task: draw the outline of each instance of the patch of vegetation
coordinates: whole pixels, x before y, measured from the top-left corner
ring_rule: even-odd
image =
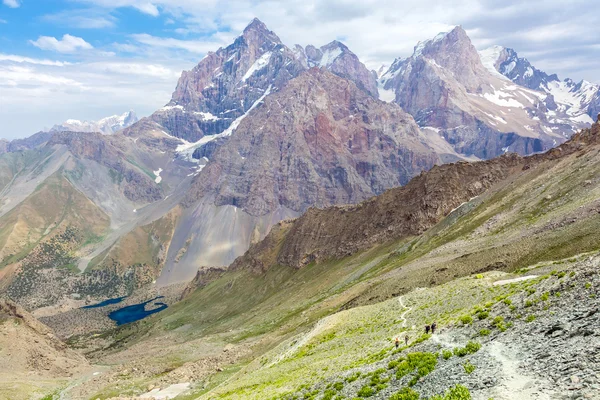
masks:
[[[453,352],[451,350],[445,349],[442,352],[442,358],[445,360],[447,360],[451,358],[453,354]]]
[[[454,355],[456,355],[460,357],[463,357],[467,355],[476,353],[481,347],[481,344],[477,342],[469,341],[464,348],[455,348],[453,351]]]
[[[491,332],[489,329],[482,329],[479,331],[479,335],[482,336],[489,336]]]
[[[475,371],[476,368],[468,359],[463,366],[464,369],[467,374],[470,374]]]
[[[368,385],[364,385],[357,393],[357,396],[363,398],[371,397],[377,393],[376,389]]]
[[[399,391],[393,394],[389,397],[389,400],[419,400],[421,396],[417,392],[410,388],[406,387],[404,387]]]
[[[412,379],[408,382],[410,387],[417,383],[419,379],[427,375],[433,371],[437,364],[437,354],[421,352],[416,352],[414,353],[409,353],[406,359],[399,363],[396,370],[396,379],[400,379],[411,373],[416,372]]]

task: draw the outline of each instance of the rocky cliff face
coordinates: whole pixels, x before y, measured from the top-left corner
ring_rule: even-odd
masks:
[[[426,144],[411,116],[405,113],[397,106],[376,100],[354,84],[323,69],[313,68],[292,81],[282,90],[269,96],[242,122],[228,141],[215,151],[209,163],[195,180],[186,200],[189,205],[201,197],[214,195],[216,205],[235,205],[254,215],[263,215],[281,206],[300,212],[309,207],[358,202],[394,186],[406,184],[413,176],[439,162],[438,156]]]
[[[465,31],[457,26],[452,32],[440,34],[433,39],[417,45],[412,56],[406,59],[397,59],[380,80],[382,98],[396,102],[413,116],[421,127],[435,131],[459,153],[476,156],[487,160],[509,150],[524,154],[547,149],[563,141],[572,133],[573,125],[560,121],[549,121],[547,117],[547,107],[544,101],[545,95],[513,84],[498,73],[494,74],[487,70]]]
[[[523,158],[514,153],[483,162],[470,163],[462,162],[437,166],[413,179],[406,186],[392,189],[379,196],[353,206],[335,206],[323,209],[312,208],[296,220],[283,222],[274,228],[264,240],[251,247],[247,253],[232,264],[232,268],[249,268],[260,271],[277,264],[300,268],[310,263],[348,256],[376,245],[411,236],[418,236],[439,222],[454,209],[474,197],[479,195],[517,170],[528,169],[542,162],[561,158],[600,143],[600,120],[591,127],[573,136],[571,140],[546,153]]]
[[[172,135],[194,143],[204,136],[218,134],[224,131],[239,117],[245,114],[267,90],[276,91],[305,68],[296,58],[293,52],[281,43],[280,39],[260,21],[255,19],[230,46],[211,52],[192,70],[183,72],[170,102],[152,115],[151,119],[163,126]]]
[[[158,200],[162,197],[161,187],[137,166],[130,159],[122,147],[123,144],[119,138],[112,138],[98,133],[60,132],[53,135],[46,145],[51,146],[61,145],[66,146],[75,157],[94,161],[109,168],[113,171],[115,183],[119,185],[125,197],[133,202],[150,202]]]

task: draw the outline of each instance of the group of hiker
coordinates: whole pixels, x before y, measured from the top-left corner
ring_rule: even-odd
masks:
[[[437,326],[436,322],[433,322],[430,326],[429,324],[425,326],[425,333],[428,334],[431,332],[431,334],[434,334],[437,328]],[[409,335],[408,334],[404,336],[405,346],[408,346],[409,339]],[[397,337],[396,336],[395,343],[395,347],[399,349],[400,341],[398,337]]]

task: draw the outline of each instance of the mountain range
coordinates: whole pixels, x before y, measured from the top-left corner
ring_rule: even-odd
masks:
[[[3,144],[0,156],[0,355],[10,361],[0,375],[0,397],[88,399],[138,398],[327,399],[339,398],[418,399],[420,395],[438,399],[475,398],[557,398],[564,393],[577,398],[594,398],[598,390],[598,287],[600,132],[598,84],[562,80],[537,69],[511,49],[495,47],[478,52],[461,26],[417,45],[410,57],[397,59],[387,68],[371,72],[347,46],[337,40],[321,46],[288,46],[256,18],[230,45],[209,53],[194,68],[183,72],[168,104],[140,120],[131,112],[94,122],[67,121],[47,131]],[[158,312],[141,321],[117,326],[113,316]],[[439,323],[436,335],[423,334],[422,326]]]
[[[128,294],[155,281],[159,286],[188,281],[202,268],[227,266],[266,235],[277,222],[300,216],[313,207],[358,203],[408,182],[423,172],[445,163],[489,159],[512,151],[524,155],[545,151],[567,140],[574,132],[589,125],[598,107],[599,86],[584,82],[561,81],[534,68],[512,50],[496,47],[478,52],[461,26],[417,45],[411,57],[398,59],[385,71],[370,71],[349,48],[337,40],[322,46],[288,47],[257,18],[229,46],[210,52],[192,70],[183,72],[169,102],[151,115],[140,120],[131,112],[90,123],[70,120],[31,137],[7,143],[0,161],[0,246],[3,288],[30,310],[91,296],[95,298]],[[61,251],[49,252],[48,246],[66,235],[71,238]]]

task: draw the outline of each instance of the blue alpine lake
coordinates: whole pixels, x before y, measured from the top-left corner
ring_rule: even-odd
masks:
[[[155,300],[165,297],[163,296],[159,296],[157,297],[142,303],[126,306],[111,312],[108,314],[109,318],[115,321],[118,326],[140,320],[167,308],[167,304],[160,302],[155,302]],[[153,302],[154,307],[156,308],[146,309],[146,305]]]
[[[122,302],[126,297],[120,297],[116,298],[108,299],[107,300],[91,305],[80,307],[83,309],[90,309],[103,307],[108,305],[115,304]]]

